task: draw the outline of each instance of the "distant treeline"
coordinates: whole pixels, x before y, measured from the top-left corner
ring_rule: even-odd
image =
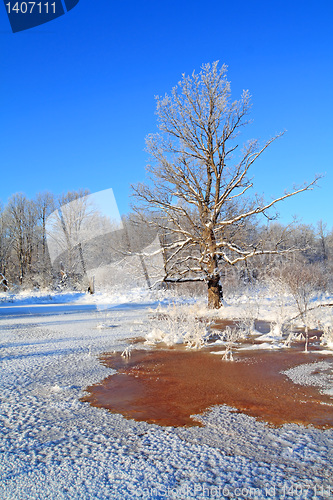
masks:
[[[46,192],[37,194],[33,200],[20,193],[14,194],[5,205],[0,203],[0,281],[2,290],[10,290],[16,287],[25,288],[58,288],[69,287],[83,290],[88,288],[87,270],[80,245],[72,246],[67,233],[63,238],[63,254],[56,260],[51,262],[48,241],[48,217],[56,210],[70,202],[77,201],[77,210],[66,223],[69,233],[73,235],[86,216],[85,208],[79,200],[84,200],[89,191],[82,190],[65,193],[59,196]],[[325,224],[320,220],[315,226],[297,223],[287,226],[282,225],[276,221],[270,221],[263,225],[254,218],[228,236],[235,246],[244,243],[251,247],[251,241],[265,242],[265,248],[273,249],[278,245],[280,250],[284,248],[293,249],[285,253],[261,255],[230,266],[221,261],[221,272],[225,289],[236,287],[240,284],[254,283],[287,264],[294,263],[315,266],[327,279],[327,285],[331,286],[330,280],[333,273],[333,231],[327,229]],[[107,237],[97,239],[90,251],[96,258],[96,267],[104,261],[115,262],[135,254],[140,256],[139,263],[145,275],[145,261],[149,262],[149,257],[141,251],[157,237],[165,263],[172,266],[172,260],[168,259],[172,246],[172,234],[162,230],[163,224],[151,225],[159,216],[162,221],[166,214],[159,214],[155,212],[154,216],[147,214],[143,217],[133,212],[122,217],[123,226],[121,230],[116,230]],[[178,264],[178,272],[181,276],[182,267],[190,265],[191,256],[184,253],[182,263]],[[193,280],[191,287],[199,289],[200,285]],[[170,274],[167,265],[163,271],[166,277]],[[160,272],[158,283],[163,283],[163,277]],[[146,276],[148,286],[152,285],[152,281]]]

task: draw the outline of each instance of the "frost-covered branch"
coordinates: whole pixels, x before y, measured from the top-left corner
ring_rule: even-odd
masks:
[[[268,211],[279,202],[313,188],[321,176],[316,176],[313,181],[283,194],[269,202],[261,201],[254,195],[251,200],[247,198],[253,187],[253,180],[248,176],[254,164],[282,133],[271,138],[261,145],[255,140],[248,141],[241,151],[237,142],[238,133],[249,123],[247,117],[251,108],[249,91],[244,91],[239,100],[231,100],[230,84],[226,77],[227,66],[220,66],[216,63],[203,65],[199,73],[193,72],[191,76],[184,75],[178,85],[174,87],[169,95],[156,98],[159,133],[149,135],[146,142],[152,161],[147,167],[149,184],[139,184],[133,187],[134,195],[138,201],[136,210],[155,214],[152,221],[165,236],[165,270],[167,279],[178,278],[184,274],[199,273],[201,278],[206,276],[208,288],[208,301],[211,307],[220,307],[222,296],[220,261],[232,265],[259,256],[290,253],[294,248],[282,246],[282,240],[273,248],[259,238],[257,242],[243,238],[239,228],[250,227],[259,215],[272,219]],[[177,246],[171,252],[173,243]]]

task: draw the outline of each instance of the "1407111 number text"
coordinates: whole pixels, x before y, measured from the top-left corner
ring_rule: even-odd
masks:
[[[36,13],[43,14],[41,13],[52,14],[50,13],[56,14],[56,2],[51,3],[47,2],[43,3],[44,2],[8,2],[6,5],[8,13],[9,14],[13,12],[17,13],[28,14]]]

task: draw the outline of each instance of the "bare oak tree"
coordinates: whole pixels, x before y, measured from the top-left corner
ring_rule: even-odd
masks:
[[[257,140],[248,141],[240,152],[236,139],[240,131],[248,122],[247,117],[251,108],[249,91],[244,91],[240,99],[231,101],[230,84],[226,77],[227,66],[220,67],[217,62],[203,65],[199,74],[193,72],[191,76],[183,75],[181,81],[172,89],[171,94],[156,98],[159,133],[149,135],[146,140],[147,148],[153,161],[147,168],[150,183],[133,186],[135,196],[138,201],[135,210],[155,212],[155,221],[163,235],[166,252],[166,281],[178,282],[204,280],[208,287],[208,306],[214,308],[220,307],[222,295],[221,276],[221,265],[226,264],[233,265],[257,255],[285,252],[289,250],[277,243],[274,249],[266,249],[262,240],[244,244],[237,236],[247,222],[260,214],[270,217],[268,210],[278,202],[311,188],[317,182],[318,176],[310,183],[286,192],[272,201],[266,202],[256,196],[248,199],[248,193],[253,184],[248,175],[253,164],[280,134],[272,138],[260,147]]]

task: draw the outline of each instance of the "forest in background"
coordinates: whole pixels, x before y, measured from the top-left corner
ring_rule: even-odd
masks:
[[[56,196],[49,192],[40,193],[30,200],[23,193],[14,194],[5,205],[0,205],[0,280],[2,292],[20,289],[87,290],[89,286],[86,270],[77,245],[73,248],[65,248],[60,260],[51,263],[47,242],[47,218],[58,208],[74,200],[83,200],[89,191],[81,190]],[[265,242],[265,248],[273,249],[279,244],[279,254],[258,255],[230,266],[224,262],[220,263],[224,294],[229,294],[243,286],[257,284],[269,277],[285,275],[285,280],[298,278],[311,282],[313,288],[324,290],[332,290],[333,254],[333,230],[328,230],[324,222],[320,221],[314,226],[295,222],[287,226],[280,224],[277,219],[263,224],[254,217],[232,228],[233,234],[227,235],[234,245],[244,243],[249,246],[252,240]],[[173,279],[171,284],[167,285],[169,272],[166,266],[162,274],[155,280],[147,277],[146,265],[150,259],[149,252],[142,250],[153,241],[156,234],[152,228],[135,213],[130,213],[122,217],[123,228],[110,233],[109,238],[99,239],[91,250],[92,253],[104,252],[108,254],[108,262],[120,262],[130,256],[139,256],[137,263],[145,277],[147,286],[171,286],[179,290],[202,294],[204,288],[194,276],[185,283],[177,283],[177,279]],[[161,231],[157,234],[164,263],[171,262],[167,255],[170,250],[170,239],[175,236]],[[187,266],[191,256],[185,253],[177,263],[180,275],[182,264]],[[81,209],[79,217],[81,223],[85,216]],[[77,224],[79,218],[74,216],[72,224]],[[284,254],[283,248],[289,249]],[[126,286],[131,286],[127,279]],[[132,272],[134,286],[135,277]]]

